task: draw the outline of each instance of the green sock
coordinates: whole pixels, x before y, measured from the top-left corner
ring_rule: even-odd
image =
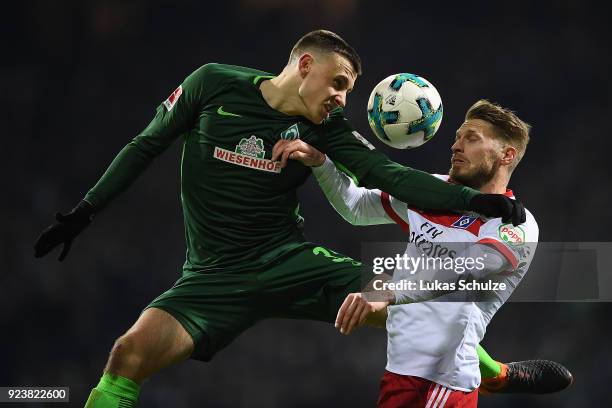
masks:
[[[498,376],[501,372],[501,368],[500,364],[496,361],[492,359],[482,346],[478,345],[477,348],[477,352],[479,359],[479,363],[481,378],[492,378]]]
[[[140,386],[130,379],[116,375],[104,373],[99,383],[92,391],[86,403],[85,408],[131,408],[135,407],[138,398]]]

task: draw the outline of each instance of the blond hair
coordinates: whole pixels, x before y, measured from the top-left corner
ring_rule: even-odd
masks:
[[[472,105],[466,113],[465,120],[474,119],[480,119],[492,124],[496,131],[495,134],[496,138],[505,144],[513,147],[517,150],[516,159],[509,170],[513,171],[524,155],[530,138],[530,132],[531,126],[527,123],[519,118],[514,112],[488,100],[482,99]]]

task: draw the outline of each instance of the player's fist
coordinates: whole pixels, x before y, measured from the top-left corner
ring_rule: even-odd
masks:
[[[82,200],[76,207],[66,214],[56,213],[56,223],[49,226],[39,236],[34,246],[35,254],[37,258],[44,256],[60,244],[64,244],[58,260],[63,261],[67,255],[71,247],[73,239],[82,232],[89,224],[93,218],[94,214],[94,208],[88,203]]]
[[[518,201],[501,194],[479,194],[470,200],[470,210],[489,217],[501,217],[503,222],[507,223],[511,222],[515,226],[524,223],[526,220],[526,214],[525,209],[522,203]]]
[[[282,169],[286,166],[288,159],[294,159],[309,167],[317,167],[322,165],[325,161],[325,155],[315,148],[299,139],[289,141],[291,140],[280,139],[275,145],[272,152],[272,161],[280,159]]]
[[[350,334],[353,329],[362,326],[368,317],[373,314],[385,309],[389,305],[389,301],[368,301],[364,293],[350,293],[345,299],[338,312],[334,327],[338,328],[341,333],[346,335]]]

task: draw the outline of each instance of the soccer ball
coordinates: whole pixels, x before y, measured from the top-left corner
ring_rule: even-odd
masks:
[[[420,146],[432,138],[441,124],[443,109],[441,98],[434,86],[427,80],[417,75],[405,73],[388,76],[373,89],[368,102],[368,121],[375,135],[383,142],[392,147],[402,149],[408,149]]]

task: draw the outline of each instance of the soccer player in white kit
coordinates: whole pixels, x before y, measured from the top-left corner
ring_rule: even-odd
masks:
[[[435,253],[444,260],[473,259],[469,267],[464,263],[459,274],[456,268],[412,271],[396,268],[392,282],[397,284],[411,280],[420,284],[409,290],[388,285],[375,295],[358,293],[348,295],[339,311],[336,325],[342,333],[348,334],[372,313],[384,313],[388,308],[387,329],[388,333],[387,366],[381,385],[378,407],[476,407],[480,380],[479,362],[476,349],[485,334],[486,326],[525,274],[533,257],[539,228],[532,214],[527,211],[527,222],[517,227],[502,222],[500,218],[484,219],[474,214],[442,213],[412,208],[384,192],[357,187],[351,178],[338,171],[328,158],[321,166],[313,167],[313,171],[328,200],[345,219],[355,225],[397,223],[410,235],[406,255],[414,259]],[[457,131],[453,146],[449,176],[438,176],[454,183],[460,183],[487,193],[505,194],[513,198],[513,192],[506,189],[512,173],[523,156],[529,139],[529,126],[510,111],[482,99],[468,110],[465,121]],[[457,290],[469,282],[488,283],[490,290],[478,291]],[[434,289],[421,287],[436,282],[440,285]],[[452,242],[465,244],[453,247]]]

